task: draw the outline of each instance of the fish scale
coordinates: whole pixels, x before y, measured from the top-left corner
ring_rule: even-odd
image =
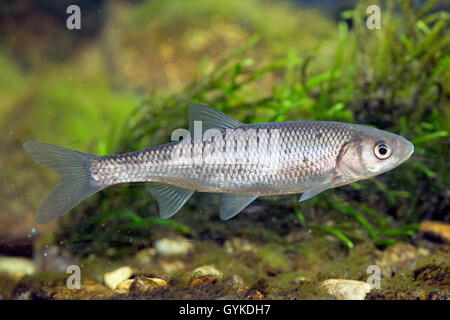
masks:
[[[244,193],[262,195],[271,195],[302,192],[319,177],[335,169],[337,157],[343,145],[349,141],[354,131],[351,124],[332,122],[312,122],[304,121],[246,125],[233,129],[221,129],[221,139],[207,138],[195,141],[182,141],[145,149],[141,151],[126,154],[100,157],[92,161],[90,170],[95,181],[105,185],[116,183],[135,182],[165,181],[177,186],[204,192],[215,192]],[[193,154],[199,155],[198,160]],[[225,146],[229,141],[231,146]]]

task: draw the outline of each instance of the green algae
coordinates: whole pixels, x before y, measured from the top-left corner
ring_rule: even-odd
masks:
[[[397,273],[394,277],[382,280],[381,288],[370,293],[367,299],[433,299],[446,300],[450,295],[450,256],[448,253],[441,256],[432,256],[428,258],[419,260],[415,269]]]
[[[264,263],[270,273],[274,273],[285,272],[292,268],[292,263],[288,259],[284,252],[285,248],[279,245],[270,243],[259,248],[257,250],[255,253],[255,257]]]

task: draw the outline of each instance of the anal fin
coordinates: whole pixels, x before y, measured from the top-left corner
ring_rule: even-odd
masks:
[[[157,182],[147,183],[147,190],[157,201],[159,209],[159,213],[161,217],[165,219],[169,218],[178,212],[186,202],[187,202],[194,192],[194,191],[162,183]]]
[[[227,220],[235,216],[257,198],[257,196],[244,196],[232,194],[224,194],[221,196],[220,211],[220,218],[223,220]]]

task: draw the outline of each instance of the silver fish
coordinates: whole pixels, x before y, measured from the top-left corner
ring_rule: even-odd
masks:
[[[179,210],[195,191],[221,193],[220,217],[225,220],[235,216],[259,196],[302,193],[300,201],[306,200],[328,189],[375,176],[392,169],[408,159],[414,151],[413,145],[403,137],[389,132],[365,126],[347,123],[318,121],[305,121],[253,124],[244,124],[212,108],[201,105],[191,105],[189,109],[190,130],[175,132],[182,140],[130,153],[101,156],[93,155],[39,142],[26,142],[24,147],[37,163],[55,170],[60,176],[60,181],[43,202],[39,210],[37,219],[38,223],[47,223],[64,214],[92,194],[114,184],[136,182],[146,182],[148,190],[157,200],[161,217],[169,218]]]

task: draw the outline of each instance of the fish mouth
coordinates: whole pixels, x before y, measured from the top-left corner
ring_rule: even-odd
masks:
[[[408,145],[408,146],[410,150],[408,154],[406,159],[409,159],[412,154],[413,154],[414,150],[414,145],[409,141],[407,141]]]
[[[402,163],[410,158],[414,151],[414,146],[411,142],[406,139],[402,137],[401,143],[402,147],[401,146],[402,152],[403,157],[400,157],[400,163]]]

